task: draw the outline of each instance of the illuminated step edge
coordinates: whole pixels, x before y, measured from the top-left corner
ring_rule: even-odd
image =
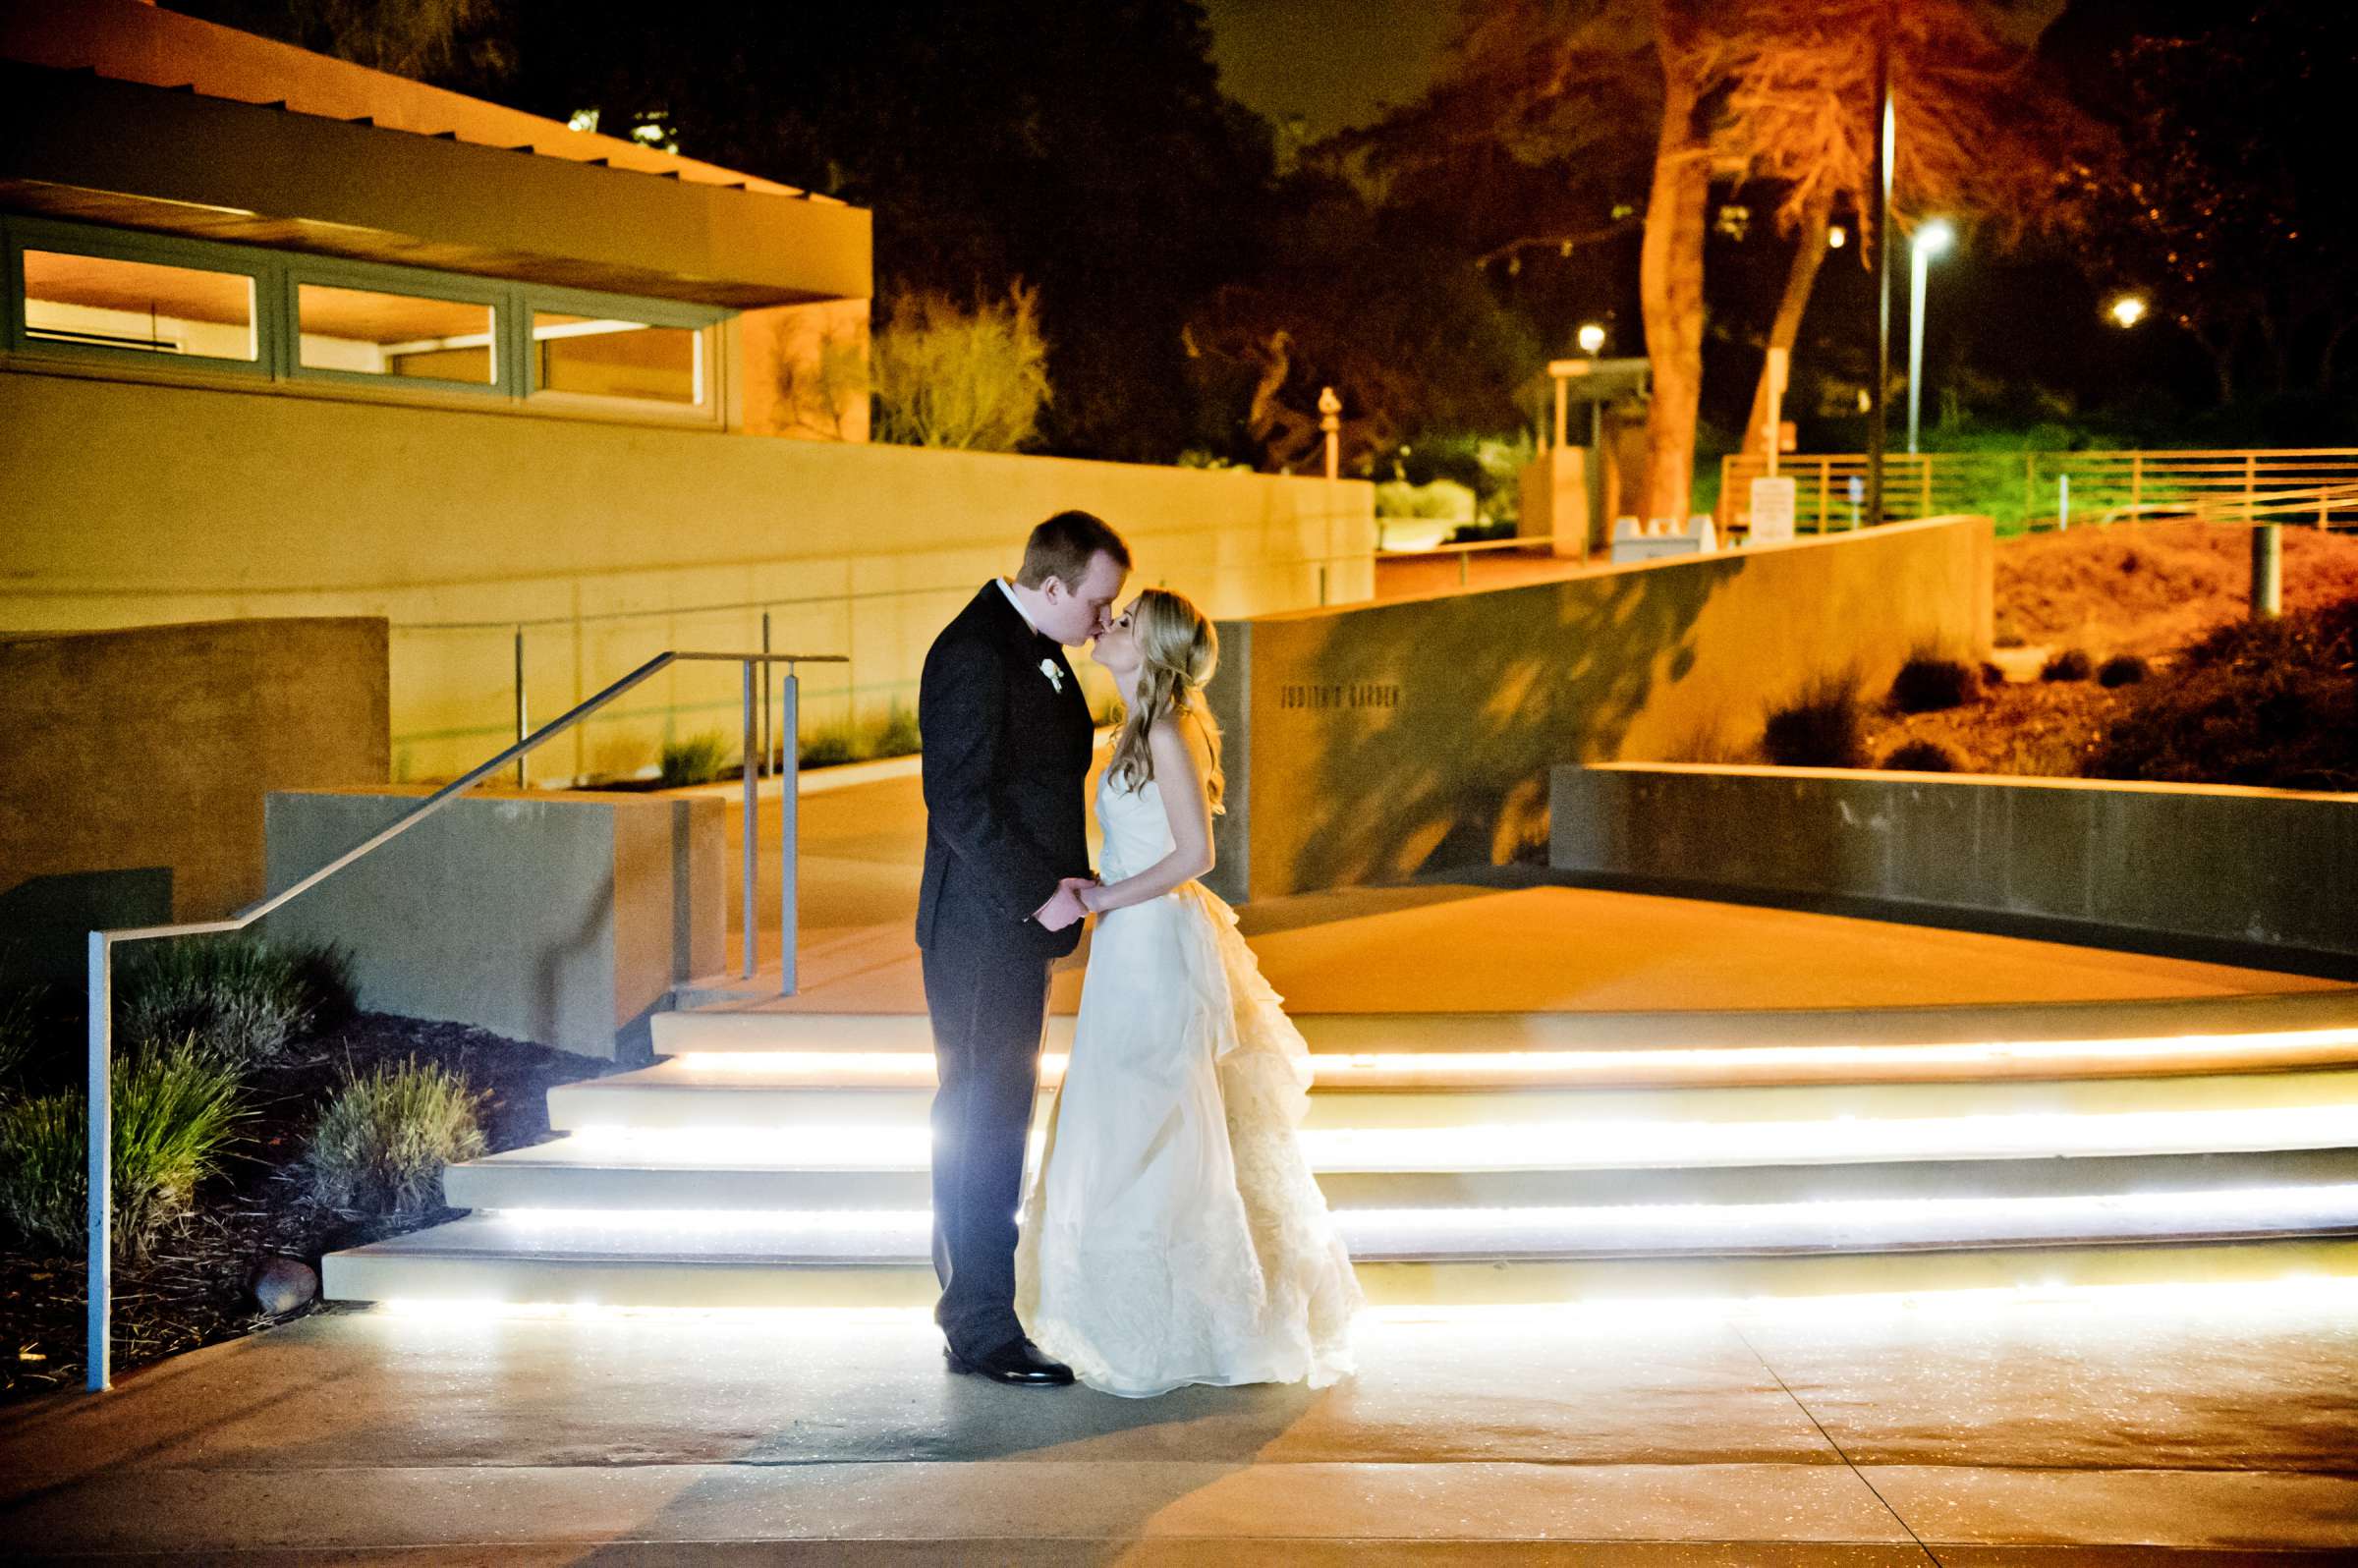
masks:
[[[2131,1002],[2027,1002],[1937,1007],[1859,1007],[1855,1009],[1759,1009],[1755,1012],[1473,1012],[1469,1014],[1291,1014],[1312,1050],[1342,1056],[1376,1051],[1624,1051],[1628,1049],[1777,1049],[1787,1047],[1910,1047],[1914,1044],[2020,1044],[2024,1042],[2117,1042],[2211,1036],[2232,1040],[2337,1031],[2339,1060],[2358,1056],[2358,987],[2232,997],[2176,997]],[[649,1021],[658,1057],[701,1051],[896,1051],[900,1054],[932,1054],[931,1027],[924,1014],[821,1014],[735,1008],[655,1014]],[[1064,1051],[1074,1042],[1071,1013],[1047,1020],[1047,1050]]]
[[[1555,1170],[2043,1158],[2349,1148],[2358,1140],[2358,1121],[2346,1105],[2221,1110],[1816,1119],[1800,1121],[1599,1121],[1303,1131],[1301,1145],[1315,1171],[1399,1171]],[[611,1162],[791,1164],[848,1169],[912,1169],[928,1163],[929,1138],[926,1128],[826,1123],[761,1127],[584,1128],[575,1132],[580,1148]],[[1031,1156],[1039,1158],[1040,1138],[1036,1129]]]
[[[1325,1087],[1313,1092],[1307,1127],[1315,1129],[1446,1127],[1552,1122],[1641,1120],[1657,1123],[1996,1114],[2022,1110],[2089,1113],[2211,1107],[2343,1106],[2358,1126],[2358,1071],[2284,1072],[2148,1078],[1633,1088],[1453,1088],[1373,1091]],[[634,1072],[553,1087],[547,1096],[551,1128],[567,1132],[593,1126],[719,1129],[800,1125],[920,1129],[926,1124],[932,1092],[925,1087],[842,1089],[784,1082],[763,1074],[701,1074],[682,1059]]]
[[[1318,1182],[1335,1207],[1486,1208],[1642,1203],[1794,1202],[1873,1197],[2038,1196],[2064,1190],[2086,1196],[2358,1182],[2358,1148],[2239,1152],[2048,1158],[1713,1167],[1321,1172]],[[930,1203],[929,1173],[923,1167],[848,1169],[758,1162],[727,1165],[709,1160],[618,1162],[596,1144],[566,1139],[448,1167],[444,1179],[447,1202],[460,1208],[790,1210],[922,1209]]]
[[[1766,1300],[2144,1286],[2210,1291],[2238,1280],[2275,1282],[2289,1288],[2323,1279],[2358,1279],[2358,1240],[2285,1239],[2260,1242],[1899,1253],[1427,1262],[1367,1261],[1357,1268],[1361,1285],[1374,1309],[1591,1306],[1605,1301]],[[448,1312],[490,1311],[495,1303],[694,1309],[929,1310],[938,1290],[926,1265],[780,1266],[776,1261],[684,1261],[506,1253],[448,1244],[465,1221],[325,1258],[323,1292],[331,1300],[447,1304]]]
[[[1792,1203],[1629,1204],[1510,1208],[1336,1209],[1335,1221],[1355,1260],[1427,1260],[1939,1250],[2251,1239],[2358,1233],[2358,1184],[2120,1194],[1896,1199],[1871,1198]],[[813,1211],[511,1209],[484,1212],[453,1226],[473,1250],[694,1262],[767,1259],[787,1264],[926,1263],[930,1254],[927,1210]]]

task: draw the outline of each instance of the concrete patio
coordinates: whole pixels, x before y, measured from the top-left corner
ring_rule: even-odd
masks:
[[[1363,1323],[1359,1376],[1329,1389],[1190,1390],[1153,1401],[1004,1390],[945,1373],[924,1321],[645,1314],[575,1321],[484,1321],[336,1312],[138,1373],[109,1398],[59,1397],[0,1419],[0,1535],[20,1560],[116,1556],[277,1562],[576,1563],[720,1560],[835,1564],[1464,1562],[1769,1565],[2239,1564],[2358,1560],[2358,1309],[2347,1291],[2266,1303],[2134,1297],[1746,1309],[1690,1316],[1623,1312]]]

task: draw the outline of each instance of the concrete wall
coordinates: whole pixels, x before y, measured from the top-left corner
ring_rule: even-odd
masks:
[[[663,1002],[675,982],[718,971],[724,963],[727,834],[724,803],[717,799],[539,793],[469,795],[287,906],[266,922],[273,936],[340,941],[354,951],[362,1005],[371,1010],[470,1024],[503,1035],[607,1059],[617,1055],[617,1036]],[[274,890],[296,881],[414,807],[423,790],[274,792],[268,802],[269,878]]]
[[[263,895],[263,796],[271,789],[383,782],[388,764],[386,628],[382,620],[302,620],[157,627],[97,634],[0,638],[0,974],[65,979],[81,973],[83,938],[93,924],[217,919]]]
[[[1847,669],[1872,688],[1887,682],[1912,651],[1931,646],[1978,657],[1991,638],[1993,530],[1987,518],[1951,518],[1799,543],[1618,568],[1534,587],[1223,623],[1223,667],[1210,693],[1229,739],[1230,813],[1219,820],[1217,886],[1232,899],[1389,880],[1435,868],[1538,858],[1546,840],[1548,770],[1563,761],[1712,756],[1757,739],[1767,713],[1816,678]]]
[[[34,631],[247,616],[369,614],[393,621],[392,720],[396,778],[454,777],[512,738],[513,624],[544,621],[527,632],[530,712],[546,720],[663,648],[758,646],[760,611],[615,616],[679,606],[769,603],[777,648],[852,654],[850,670],[814,671],[805,693],[806,729],[909,702],[929,638],[991,574],[1013,568],[1024,532],[1049,512],[1078,505],[1107,516],[1133,542],[1140,586],[1166,582],[1229,618],[1320,602],[1365,599],[1373,592],[1372,488],[1365,483],[754,436],[0,370],[0,626]],[[535,756],[532,778],[556,783],[647,766],[665,738],[715,727],[736,734],[737,671],[724,666],[670,671],[616,711]]]
[[[1550,865],[1563,872],[1808,899],[1850,899],[2022,917],[2107,931],[2181,936],[2235,946],[2358,958],[2358,797],[2228,787],[1800,769],[1625,764],[1555,769]]]

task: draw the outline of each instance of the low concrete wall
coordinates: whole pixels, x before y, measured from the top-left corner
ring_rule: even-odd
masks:
[[[1803,899],[1849,900],[1992,914],[2083,926],[2094,940],[2112,932],[2187,938],[2234,947],[2358,958],[2358,797],[2228,787],[1803,769],[1618,764],[1554,770],[1550,867],[1571,874]]]
[[[1229,813],[1217,820],[1217,888],[1232,901],[1400,878],[1428,869],[1539,859],[1546,840],[1548,769],[1567,760],[1711,756],[1758,740],[1767,712],[1819,677],[1848,670],[1872,689],[1887,683],[1911,652],[1928,646],[1978,658],[1991,639],[1993,528],[1987,519],[1964,516],[1769,547],[1624,567],[1529,587],[1221,623],[1222,665],[1209,694],[1228,738]]]
[[[545,721],[667,647],[758,647],[765,605],[776,648],[851,655],[852,665],[813,667],[803,690],[806,730],[915,705],[916,679],[929,641],[988,577],[1015,567],[1028,529],[1056,509],[1097,511],[1126,534],[1138,558],[1133,585],[1178,588],[1223,618],[1370,598],[1374,590],[1373,490],[1369,483],[677,429],[533,416],[16,372],[0,369],[0,626],[41,631],[240,616],[367,614],[392,620],[394,777],[420,780],[457,776],[513,740],[514,626],[533,621],[526,657],[529,712]],[[535,783],[627,773],[655,762],[662,742],[711,728],[738,735],[738,671],[706,664],[672,669],[530,759]],[[741,605],[719,613],[665,613],[667,606]]]
[[[338,941],[355,951],[362,1004],[371,1010],[471,1024],[500,1034],[609,1060],[618,1054],[617,1036],[662,1003],[673,984],[724,966],[727,829],[722,800],[599,794],[471,794],[292,903],[268,921],[272,935]],[[283,888],[389,823],[426,791],[274,792],[268,803],[269,885]]]
[[[264,893],[264,794],[273,789],[383,783],[388,767],[387,627],[378,619],[292,619],[153,627],[96,634],[0,637],[0,977],[72,980],[83,974],[84,937],[92,926],[218,919]]]

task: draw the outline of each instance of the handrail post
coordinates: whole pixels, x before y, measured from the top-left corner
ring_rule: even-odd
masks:
[[[760,720],[763,731],[761,752],[763,768],[768,768],[775,735],[770,729],[771,721],[770,701],[772,671],[765,658],[772,652],[772,631],[770,610],[764,609],[761,614],[761,651],[765,657],[761,670],[761,694]]]
[[[780,766],[781,995],[793,996],[798,984],[797,960],[799,917],[798,860],[799,822],[799,675],[791,661],[780,685],[781,706],[778,722],[783,745]]]
[[[526,678],[525,629],[520,623],[514,632],[514,718],[517,744],[521,745],[529,735]],[[515,784],[520,791],[526,787],[526,757],[520,754],[515,761]]]
[[[86,1333],[86,1390],[99,1393],[111,1388],[111,941],[104,931],[91,931],[87,947],[88,1060],[87,1065],[88,1122]]]
[[[742,977],[750,980],[756,972],[758,944],[757,899],[758,854],[758,744],[755,705],[756,688],[755,661],[743,661],[743,738],[742,760],[743,786],[742,917],[743,921]]]

